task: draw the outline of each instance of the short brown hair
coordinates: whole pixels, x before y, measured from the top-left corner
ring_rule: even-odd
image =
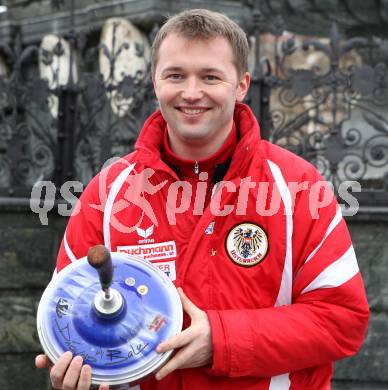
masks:
[[[225,37],[231,46],[234,56],[234,61],[239,77],[243,76],[247,69],[247,61],[249,49],[248,41],[245,32],[234,22],[226,16],[220,13],[211,11],[204,9],[193,9],[181,12],[169,18],[165,24],[159,30],[153,42],[151,50],[151,66],[152,74],[154,74],[158,58],[158,52],[161,44],[168,34],[175,33],[189,39],[209,39],[217,37]]]

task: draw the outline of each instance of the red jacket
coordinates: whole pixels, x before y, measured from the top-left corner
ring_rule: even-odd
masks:
[[[142,390],[207,389],[239,390],[246,389],[329,389],[333,361],[355,354],[364,339],[369,313],[363,284],[348,231],[339,207],[331,192],[320,183],[322,179],[313,166],[290,152],[260,139],[259,127],[250,109],[239,103],[234,111],[239,140],[223,182],[201,216],[189,219],[186,212],[179,212],[179,202],[184,200],[176,173],[159,158],[165,124],[160,112],[154,113],[146,122],[137,143],[135,152],[105,169],[92,180],[82,195],[79,204],[70,220],[59,252],[57,266],[58,271],[75,259],[85,256],[90,246],[103,242],[113,251],[124,251],[143,256],[158,263],[198,307],[207,312],[211,326],[214,353],[212,367],[179,370],[157,383],[152,377],[141,385]],[[177,203],[171,202],[175,193],[179,193]]]

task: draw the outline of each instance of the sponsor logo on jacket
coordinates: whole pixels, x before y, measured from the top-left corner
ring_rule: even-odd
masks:
[[[168,241],[159,243],[131,245],[125,246],[118,246],[117,251],[121,253],[126,253],[131,255],[138,256],[150,261],[159,260],[168,258],[172,258],[177,256],[176,244],[175,241]]]
[[[138,227],[136,227],[136,231],[139,236],[143,238],[143,239],[138,241],[140,244],[145,243],[152,243],[156,241],[152,238],[148,238],[153,234],[154,230],[154,225],[152,225],[146,229],[142,229]]]

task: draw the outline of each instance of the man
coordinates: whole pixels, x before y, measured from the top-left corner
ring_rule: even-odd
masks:
[[[166,255],[171,276],[177,286],[187,318],[183,332],[157,346],[158,353],[176,348],[177,352],[154,376],[141,383],[141,390],[156,389],[329,389],[333,361],[356,353],[364,338],[369,313],[363,285],[348,232],[339,207],[317,172],[309,163],[280,148],[260,139],[259,127],[250,109],[242,103],[250,83],[247,67],[248,44],[244,32],[224,15],[204,10],[190,10],[174,16],[162,27],[153,44],[152,77],[160,109],[146,121],[138,140],[135,152],[104,170],[91,182],[82,195],[79,207],[69,222],[58,257],[57,272],[71,262],[86,255],[89,247],[103,242],[111,251],[127,251],[138,243],[146,230],[156,244],[174,242],[174,250]],[[55,388],[84,390],[90,387],[91,368],[87,365],[82,366],[82,359],[67,353],[51,369],[51,379]],[[36,365],[41,368],[49,366],[46,356],[39,355]]]

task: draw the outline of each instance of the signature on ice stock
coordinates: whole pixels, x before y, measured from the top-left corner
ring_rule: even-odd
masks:
[[[128,352],[124,352],[120,350],[116,349],[107,349],[105,353],[107,358],[111,361],[105,363],[106,366],[110,366],[122,363],[134,358],[145,350],[148,345],[148,343],[143,344],[141,343],[139,344],[135,344],[137,345],[130,344],[130,348]]]

